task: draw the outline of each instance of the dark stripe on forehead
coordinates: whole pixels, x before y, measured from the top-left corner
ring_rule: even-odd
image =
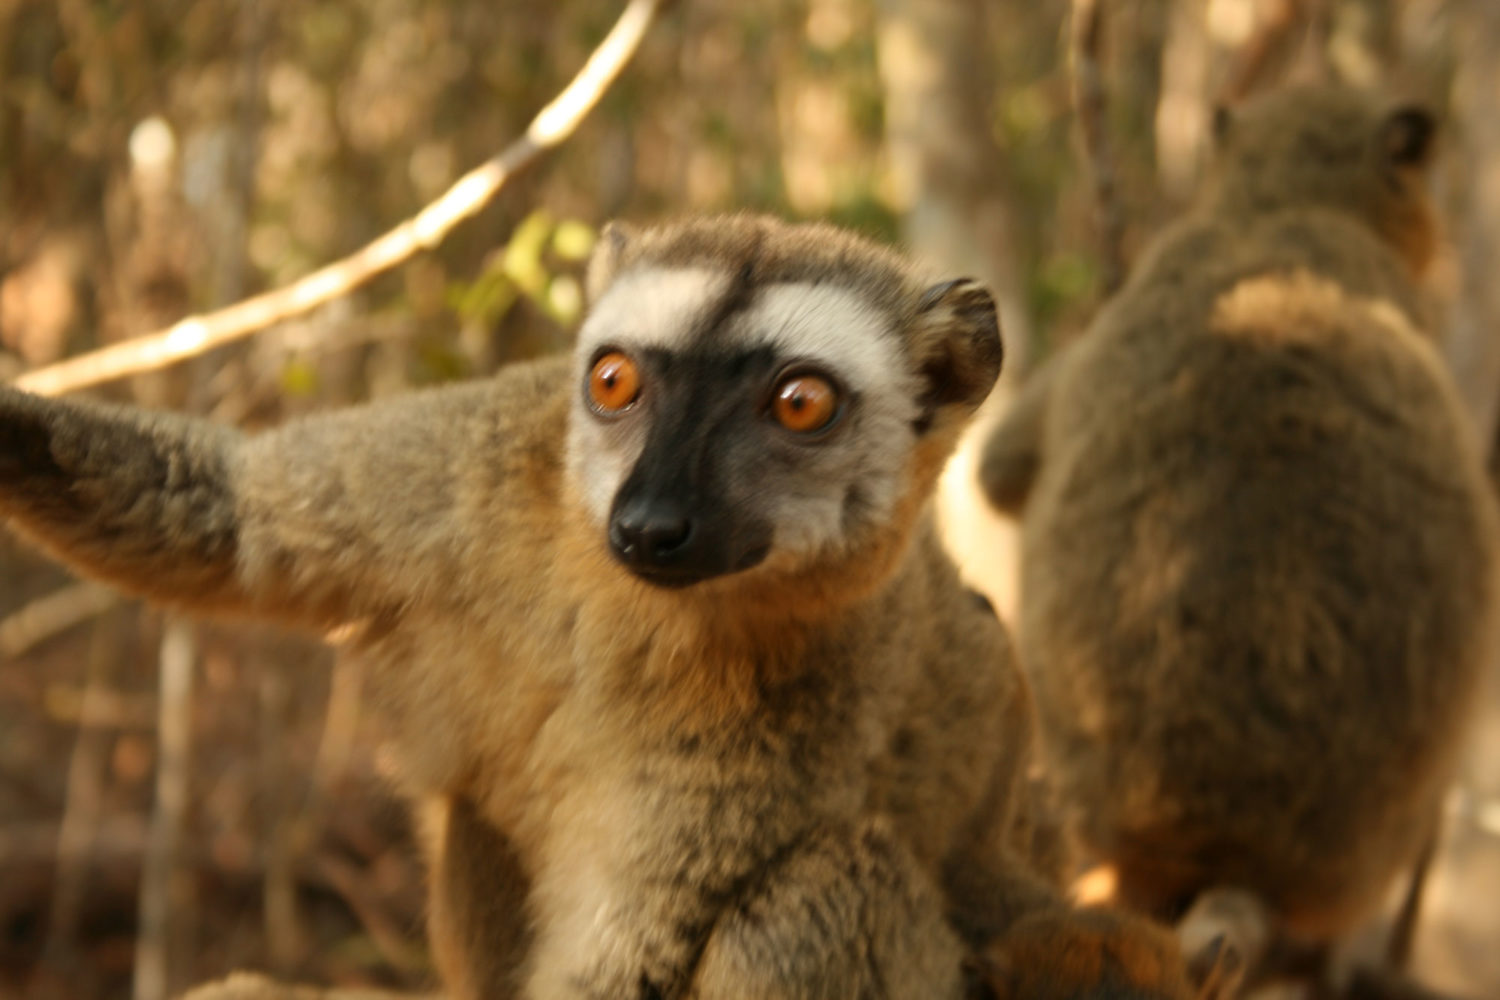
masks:
[[[651,373],[658,373],[671,379],[670,392],[684,399],[696,392],[706,392],[712,395],[722,395],[724,382],[735,384],[748,377],[753,379],[769,373],[777,360],[777,352],[770,345],[725,347],[710,341],[699,341],[687,350],[652,347],[643,348],[641,355]]]
[[[753,301],[756,284],[755,274],[756,256],[756,247],[751,247],[747,256],[717,302],[706,311],[702,320],[689,334],[686,340],[690,350],[711,342],[714,334],[738,313],[746,309]]]
[[[817,223],[790,224],[768,217],[741,215],[688,220],[640,232],[624,251],[622,268],[643,266],[696,267],[739,273],[748,265],[752,268],[753,283],[762,286],[789,283],[825,285],[850,289],[882,311],[900,318],[912,305],[912,273],[908,264],[890,249],[835,227]]]

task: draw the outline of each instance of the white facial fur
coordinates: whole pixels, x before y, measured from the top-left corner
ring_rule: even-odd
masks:
[[[722,272],[705,269],[652,269],[629,272],[618,277],[592,309],[580,330],[575,351],[577,393],[581,391],[586,368],[599,346],[610,343],[629,350],[644,346],[683,347],[700,318],[726,293],[730,277]],[[618,434],[607,434],[578,399],[570,423],[567,455],[570,474],[587,511],[598,525],[605,525],[614,496],[639,454],[645,438],[637,434],[632,442],[622,441]]]
[[[845,541],[850,528],[846,498],[850,485],[858,485],[860,517],[877,522],[889,516],[904,486],[920,387],[888,318],[850,289],[828,284],[788,283],[756,288],[745,307],[699,345],[692,340],[729,290],[732,276],[704,269],[644,268],[621,275],[594,306],[579,335],[576,359],[579,400],[574,407],[569,436],[569,469],[587,510],[603,530],[614,497],[644,446],[646,420],[599,421],[580,400],[586,368],[601,345],[617,346],[628,353],[645,349],[735,351],[770,345],[784,362],[805,361],[838,377],[853,397],[847,423],[825,442],[802,446],[795,473],[767,481],[753,500],[775,525],[771,562],[811,555]]]
[[[855,422],[843,440],[834,440],[809,459],[821,475],[805,484],[811,489],[768,497],[777,529],[773,551],[804,556],[838,544],[845,536],[843,490],[827,488],[856,480],[861,484],[870,515],[879,521],[890,514],[906,476],[906,459],[914,434],[912,424],[918,415],[918,379],[908,369],[896,338],[890,331],[890,320],[849,289],[826,285],[786,284],[762,289],[751,308],[742,313],[735,326],[746,345],[770,343],[788,360],[808,360],[838,376],[859,399]]]

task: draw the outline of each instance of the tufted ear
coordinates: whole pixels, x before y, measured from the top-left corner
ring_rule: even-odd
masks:
[[[920,297],[914,322],[914,351],[925,385],[923,393],[924,412],[927,423],[938,408],[957,405],[973,410],[985,399],[998,377],[1003,363],[1003,348],[995,305],[987,288],[971,278],[961,278],[931,286]]]
[[[1428,110],[1418,105],[1404,105],[1389,112],[1381,122],[1379,136],[1381,152],[1389,165],[1399,168],[1423,168],[1430,162],[1437,128],[1436,120]]]
[[[596,303],[613,282],[618,273],[626,247],[635,237],[634,231],[622,221],[611,221],[604,226],[590,258],[587,269],[586,282],[587,295],[590,303]]]

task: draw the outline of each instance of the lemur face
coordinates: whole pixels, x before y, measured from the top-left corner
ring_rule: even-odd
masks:
[[[901,492],[922,409],[923,380],[906,355],[894,317],[865,302],[853,289],[826,283],[782,282],[758,286],[743,275],[701,267],[643,266],[622,273],[597,302],[581,332],[576,355],[577,391],[568,445],[572,472],[588,511],[605,533],[612,556],[643,580],[665,587],[680,587],[752,568],[768,560],[793,566],[848,543],[862,528],[890,517]]]

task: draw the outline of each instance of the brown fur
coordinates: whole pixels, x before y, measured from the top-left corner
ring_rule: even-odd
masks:
[[[1049,1000],[1053,998],[1090,996],[1118,1000],[1152,997],[1189,1000],[1200,995],[1198,985],[1191,981],[1181,959],[1178,942],[1169,931],[1128,913],[1098,907],[1074,912],[1038,911],[1017,922],[1009,934],[982,957],[979,964],[994,1000]]]
[[[1023,394],[1015,413],[987,442],[980,481],[998,508],[1024,511],[1019,656],[1034,684],[1048,757],[1085,846],[1118,869],[1122,899],[1169,917],[1214,885],[1249,887],[1265,898],[1284,933],[1324,943],[1372,912],[1433,831],[1441,797],[1452,776],[1489,640],[1495,592],[1496,518],[1473,435],[1424,325],[1415,280],[1435,240],[1420,177],[1429,125],[1421,115],[1345,91],[1316,89],[1273,97],[1227,121],[1216,171],[1191,214],[1155,241],[1126,287],[1084,336]]]
[[[849,535],[811,560],[777,561],[673,591],[651,587],[616,564],[580,502],[563,452],[579,384],[566,357],[511,367],[495,378],[302,421],[254,438],[178,417],[0,392],[0,513],[18,530],[80,570],[171,605],[323,626],[350,621],[402,747],[406,782],[429,809],[434,952],[453,997],[958,997],[962,957],[1035,908],[1057,906],[1054,892],[1011,852],[1018,784],[1031,736],[1028,696],[995,616],[964,592],[930,525],[927,503],[942,462],[998,372],[1001,354],[989,296],[969,281],[925,289],[899,257],[831,229],[739,217],[641,233],[607,232],[589,279],[596,299],[622,271],[662,263],[713,267],[760,282],[814,281],[854,288],[887,316],[922,398],[903,494],[880,524],[849,519]]]

